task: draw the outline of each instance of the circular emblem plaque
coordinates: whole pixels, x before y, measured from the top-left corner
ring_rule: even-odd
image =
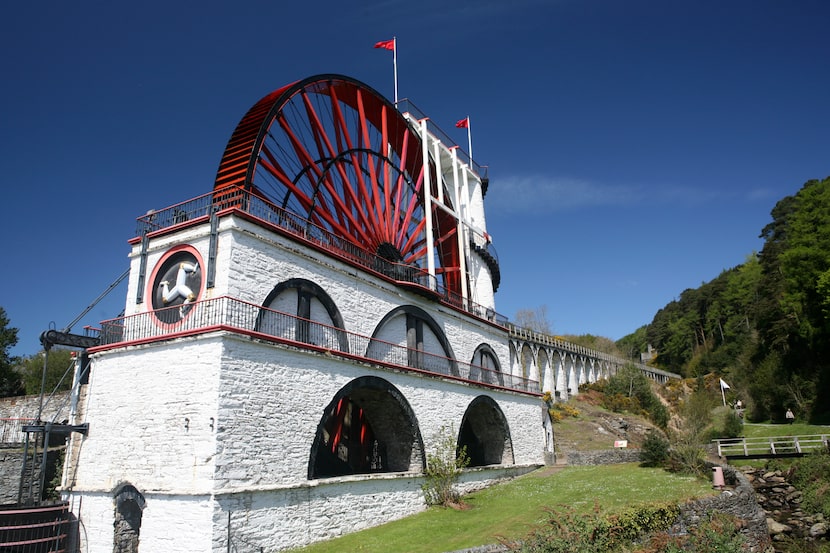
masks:
[[[198,300],[202,289],[202,270],[198,253],[189,246],[171,250],[164,255],[156,268],[152,282],[151,299],[152,307],[157,318],[162,322],[168,324],[176,323],[185,317],[191,310],[194,302]]]

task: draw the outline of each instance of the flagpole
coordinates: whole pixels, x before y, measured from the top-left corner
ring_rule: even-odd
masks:
[[[468,145],[468,151],[470,159],[471,164],[471,168],[472,170],[473,154],[472,150],[471,133],[471,129],[470,118],[471,117],[467,116],[467,123]]]
[[[725,383],[725,381],[721,378],[719,378],[720,390],[721,388],[722,395],[723,405],[726,406],[725,397],[725,389],[730,389],[729,385]]]
[[[396,37],[393,36],[393,62],[394,84],[394,101],[396,107],[398,103],[398,87],[397,64],[397,46]]]

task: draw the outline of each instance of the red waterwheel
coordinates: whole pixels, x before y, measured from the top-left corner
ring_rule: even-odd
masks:
[[[217,195],[231,189],[253,191],[280,207],[289,211],[367,251],[393,262],[426,268],[428,255],[434,255],[436,272],[449,292],[460,293],[460,259],[455,218],[442,209],[433,208],[433,243],[427,243],[424,197],[425,170],[423,160],[423,147],[419,134],[393,105],[370,87],[353,79],[337,75],[319,75],[285,86],[264,97],[252,107],[237,126],[222,157],[214,188]],[[435,168],[431,161],[428,165],[433,198],[437,196]],[[452,197],[445,190],[443,198]]]

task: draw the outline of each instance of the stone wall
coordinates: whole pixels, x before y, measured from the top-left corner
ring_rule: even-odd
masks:
[[[36,418],[38,412],[40,400],[40,395],[29,395],[27,396],[9,397],[0,399],[0,419]],[[68,413],[69,409],[68,404],[69,392],[62,392],[55,395],[44,407],[41,420],[51,421],[57,415],[59,418],[55,420],[58,422],[69,417]]]
[[[724,465],[722,469],[727,487],[718,495],[697,500],[681,505],[681,513],[678,525],[681,530],[685,527],[694,526],[705,520],[713,512],[719,512],[729,514],[743,521],[741,532],[748,541],[751,552],[763,552],[771,545],[765,513],[758,503],[756,496],[751,484],[745,475],[729,465]]]
[[[566,464],[575,466],[592,465],[600,465],[621,463],[640,462],[640,449],[610,449],[608,450],[582,451],[566,451],[563,456]]]
[[[0,505],[6,505],[16,503],[18,498],[19,486],[23,461],[23,452],[19,450],[0,450]]]
[[[22,450],[10,450],[0,450],[0,505],[10,505],[17,504],[18,500],[20,482],[24,456]],[[61,453],[62,449],[54,449],[49,452],[47,460],[47,467],[46,484],[55,477],[56,471],[60,470]]]
[[[726,488],[718,495],[689,502],[680,506],[681,514],[675,530],[681,532],[688,527],[696,526],[714,512],[720,512],[732,515],[741,520],[743,525],[741,532],[747,540],[752,552],[763,552],[770,543],[769,533],[765,513],[759,504],[754,490],[750,482],[743,473],[728,465],[722,467]],[[640,449],[615,449],[613,450],[581,451],[569,451],[565,453],[567,465],[596,465],[632,462],[639,462]],[[710,463],[709,468],[713,469],[716,465]]]
[[[22,443],[25,439],[25,434],[20,433],[20,424],[16,421],[2,421],[2,419],[24,419],[36,417],[41,398],[37,395],[4,398],[0,399],[0,424],[5,424],[0,430],[3,442],[0,446],[0,505],[14,504],[18,501],[19,485],[23,461]],[[45,407],[41,419],[50,420],[57,415],[61,420],[68,417],[68,407],[60,407],[68,405],[69,392],[64,392],[55,396]]]

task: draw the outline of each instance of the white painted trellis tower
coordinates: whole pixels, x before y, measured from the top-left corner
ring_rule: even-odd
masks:
[[[494,294],[501,278],[484,217],[485,174],[413,107],[395,106],[367,86],[348,77],[323,74],[275,90],[251,108],[232,135],[210,194],[141,216],[130,254],[131,267],[124,317],[103,323],[98,347],[89,348],[90,372],[82,376],[72,423],[89,425],[87,435],[72,435],[63,477],[63,493],[80,522],[83,552],[278,551],[405,516],[425,507],[420,487],[426,456],[441,428],[451,429],[474,461],[462,480],[467,489],[530,470],[545,462],[545,436],[539,383],[512,373],[507,322],[496,314]]]

